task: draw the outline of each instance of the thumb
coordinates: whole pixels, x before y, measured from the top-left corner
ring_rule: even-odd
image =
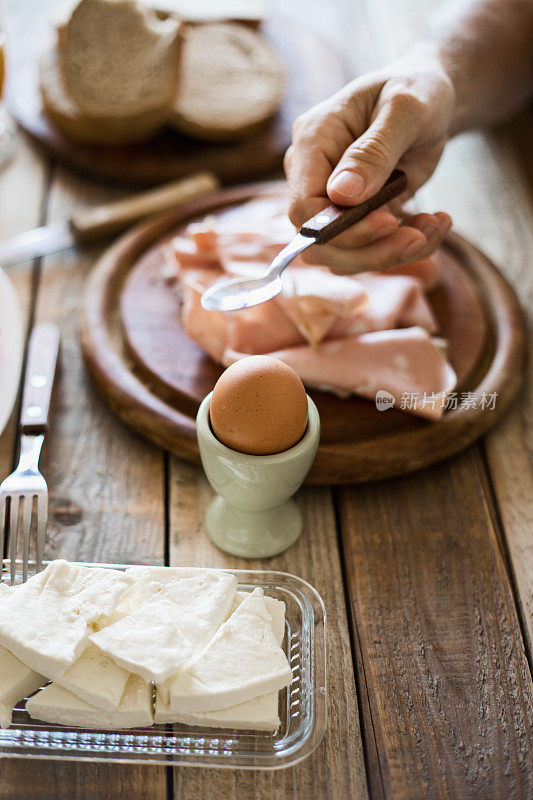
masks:
[[[404,153],[411,145],[416,134],[412,116],[400,113],[395,103],[382,110],[366,131],[347,148],[328,180],[327,191],[331,201],[340,205],[353,205],[369,198],[382,187]]]

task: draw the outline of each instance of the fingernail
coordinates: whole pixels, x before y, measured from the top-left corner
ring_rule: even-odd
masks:
[[[396,232],[398,228],[396,226],[390,225],[381,228],[373,232],[371,236],[371,240],[374,241],[384,238]]]
[[[415,258],[420,252],[423,248],[425,244],[417,240],[410,243],[405,249],[402,254],[401,259],[402,262],[407,262]]]
[[[352,170],[342,170],[329,181],[329,190],[333,189],[348,200],[357,200],[365,188],[365,180],[361,174]]]

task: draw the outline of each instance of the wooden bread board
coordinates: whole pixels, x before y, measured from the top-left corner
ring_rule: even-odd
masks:
[[[179,292],[167,283],[162,272],[169,239],[192,219],[210,213],[223,213],[237,204],[284,187],[281,182],[225,190],[195,201],[140,226],[126,234],[104,254],[89,278],[82,313],[81,340],[85,361],[97,387],[112,409],[128,424],[159,445],[191,461],[199,462],[194,420],[200,401],[213,387],[221,371],[182,330],[179,315]],[[331,484],[367,481],[409,472],[458,452],[494,425],[513,399],[521,382],[525,352],[525,324],[516,296],[496,268],[477,248],[451,233],[438,255],[443,264],[443,284],[428,296],[440,325],[440,335],[449,341],[449,358],[458,376],[458,393],[471,392],[479,395],[497,393],[496,408],[462,407],[446,412],[441,422],[431,423],[398,410],[377,411],[374,403],[358,397],[341,399],[325,392],[310,392],[321,414],[322,434],[317,456],[308,479],[310,483]]]
[[[279,113],[258,133],[239,142],[228,144],[213,144],[193,139],[168,128],[147,142],[128,146],[88,146],[70,140],[49,121],[43,112],[39,87],[39,57],[53,42],[53,34],[50,28],[50,1],[44,0],[26,26],[18,25],[9,31],[10,54],[6,95],[10,111],[25,131],[59,161],[91,178],[127,185],[148,186],[180,178],[197,171],[212,170],[226,183],[234,183],[265,175],[281,167],[284,152],[290,144],[292,124],[298,115],[338,90],[346,80],[342,63],[329,46],[304,27],[287,27],[283,20],[273,19],[264,26],[264,32],[278,50],[286,65],[288,82],[285,97]]]

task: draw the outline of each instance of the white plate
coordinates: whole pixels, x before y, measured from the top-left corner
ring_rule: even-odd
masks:
[[[24,336],[22,312],[18,296],[14,286],[7,274],[0,267],[0,435],[4,429],[10,417],[16,398],[19,386],[22,361]]]

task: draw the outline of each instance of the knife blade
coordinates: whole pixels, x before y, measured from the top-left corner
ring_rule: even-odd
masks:
[[[201,172],[186,178],[129,198],[77,212],[69,219],[19,234],[0,243],[0,267],[9,266],[41,257],[85,243],[109,237],[138,221],[150,215],[169,210],[196,198],[214,191],[219,188],[219,181],[213,173]]]
[[[24,262],[56,252],[74,247],[77,241],[73,230],[68,222],[62,222],[51,225],[41,227],[17,235],[0,243],[0,264],[5,267]]]

